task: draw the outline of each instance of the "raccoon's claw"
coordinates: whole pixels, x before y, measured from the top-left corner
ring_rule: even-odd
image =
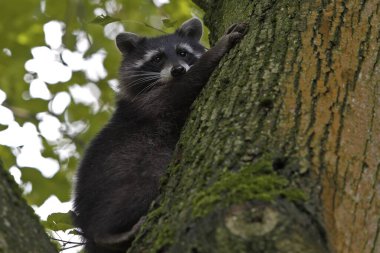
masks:
[[[242,39],[247,32],[248,30],[248,23],[236,23],[229,27],[226,32],[224,36],[228,38],[228,43],[230,47],[232,46]]]
[[[246,23],[239,23],[231,26],[227,31],[225,36],[228,40],[229,47],[231,47],[241,40],[244,36],[248,30],[248,24]]]
[[[248,23],[237,23],[232,25],[227,29],[227,30],[225,34],[226,35],[233,33],[239,33],[243,35],[245,35],[248,30]]]

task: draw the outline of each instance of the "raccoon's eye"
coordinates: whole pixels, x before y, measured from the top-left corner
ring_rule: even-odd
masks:
[[[177,54],[181,56],[182,57],[186,57],[188,53],[186,51],[182,50],[180,50],[180,52],[179,50]]]
[[[152,62],[156,63],[160,63],[162,60],[162,56],[158,55],[156,57],[155,55],[152,59]]]

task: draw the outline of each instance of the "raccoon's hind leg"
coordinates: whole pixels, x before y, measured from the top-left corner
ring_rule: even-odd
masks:
[[[111,249],[118,250],[124,250],[130,247],[130,246],[141,226],[144,222],[146,220],[146,216],[142,216],[136,224],[128,231],[126,231],[122,233],[116,234],[104,234],[100,235],[100,234],[95,236],[94,239],[95,244],[99,245],[99,246]]]

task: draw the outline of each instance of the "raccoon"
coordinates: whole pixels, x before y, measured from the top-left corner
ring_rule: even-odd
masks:
[[[207,50],[199,42],[203,32],[201,20],[194,18],[187,21],[172,34],[151,38],[141,37],[132,33],[121,33],[116,38],[116,44],[123,56],[120,71],[120,89],[114,114],[108,123],[88,146],[77,172],[74,196],[74,224],[80,229],[84,239],[86,253],[120,253],[129,248],[152,202],[159,195],[159,180],[168,165],[191,105],[224,55],[242,38],[246,29],[246,24],[237,24],[232,26],[213,48]]]

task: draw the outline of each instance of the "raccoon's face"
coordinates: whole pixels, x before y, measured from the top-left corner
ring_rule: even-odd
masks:
[[[183,76],[202,55],[206,50],[199,42],[202,35],[202,25],[200,21],[194,18],[187,21],[173,34],[152,38],[143,38],[131,33],[123,33],[118,35],[116,39],[117,46],[123,54],[123,61],[120,69],[121,83],[121,92],[133,97],[148,92],[158,86],[167,84]]]

